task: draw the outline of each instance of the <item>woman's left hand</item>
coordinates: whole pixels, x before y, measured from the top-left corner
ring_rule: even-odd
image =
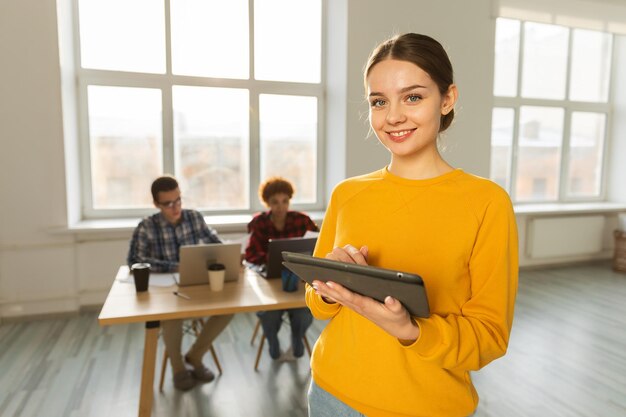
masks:
[[[413,343],[419,337],[419,328],[413,320],[408,312],[399,301],[388,295],[385,299],[383,304],[369,297],[358,294],[347,289],[339,284],[329,281],[326,283],[317,280],[313,282],[313,286],[317,293],[323,297],[337,302],[370,320],[391,335],[399,339],[403,344],[408,345]]]

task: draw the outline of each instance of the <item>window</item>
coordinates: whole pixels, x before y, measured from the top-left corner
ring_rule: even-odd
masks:
[[[151,181],[162,173],[172,173],[178,178],[186,205],[210,214],[246,213],[261,209],[257,194],[258,184],[270,175],[281,175],[292,181],[296,188],[293,203],[304,209],[322,208],[321,174],[323,142],[321,138],[324,95],[322,52],[323,0],[227,0],[76,0],[78,8],[78,40],[80,56],[77,63],[81,133],[81,163],[84,216],[88,218],[142,215],[153,208],[149,190]]]
[[[491,178],[507,190],[515,203],[585,201],[601,200],[604,196],[603,182],[605,154],[610,105],[609,96],[612,43],[612,36],[607,33],[510,19],[498,18],[496,24],[494,91],[494,108],[492,114],[492,133]]]

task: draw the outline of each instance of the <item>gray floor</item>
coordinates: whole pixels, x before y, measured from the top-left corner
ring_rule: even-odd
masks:
[[[626,417],[626,274],[613,273],[608,262],[537,270],[522,271],[514,326],[508,354],[472,376],[482,399],[475,417],[553,416],[558,417]],[[0,416],[90,417],[101,416],[136,416],[143,344],[143,329],[141,325],[124,325],[101,328],[96,323],[97,312],[91,312],[68,318],[9,323],[0,326]],[[251,314],[238,315],[215,344],[225,373],[215,381],[198,387],[187,393],[179,393],[172,388],[169,372],[163,393],[156,392],[153,416],[306,416],[306,388],[310,380],[307,360],[290,363],[271,362],[267,353],[263,354],[258,373],[253,370],[257,344],[250,346],[250,338],[257,318]],[[311,341],[317,337],[324,324],[317,321],[307,335]],[[215,368],[208,356],[206,363]]]

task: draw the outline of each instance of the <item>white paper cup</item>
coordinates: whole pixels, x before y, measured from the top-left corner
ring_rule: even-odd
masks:
[[[223,290],[225,276],[225,272],[224,265],[220,264],[213,264],[209,266],[208,274],[208,278],[211,291],[219,291]]]

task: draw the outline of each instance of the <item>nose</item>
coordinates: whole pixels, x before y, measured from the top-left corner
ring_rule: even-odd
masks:
[[[405,121],[405,117],[402,106],[397,103],[390,103],[386,117],[386,122],[392,125],[404,122]]]

